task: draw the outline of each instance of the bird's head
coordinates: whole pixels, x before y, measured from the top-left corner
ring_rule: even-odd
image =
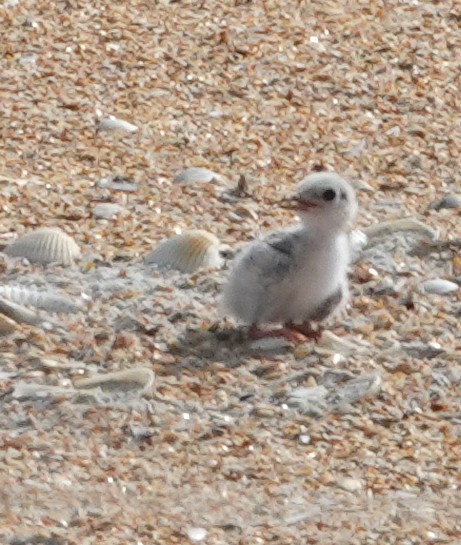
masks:
[[[336,173],[330,172],[319,172],[309,175],[301,181],[295,194],[291,198],[284,200],[284,206],[297,212],[302,222],[309,226],[336,231],[345,229],[354,219],[357,212],[357,202],[354,189],[349,183]]]

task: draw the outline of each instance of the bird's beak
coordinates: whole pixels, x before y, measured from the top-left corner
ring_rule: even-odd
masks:
[[[315,208],[319,205],[311,201],[306,201],[300,199],[299,195],[295,195],[291,197],[286,198],[281,201],[281,207],[297,211],[309,211],[314,208]]]

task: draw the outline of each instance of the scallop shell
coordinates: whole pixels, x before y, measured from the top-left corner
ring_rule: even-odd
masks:
[[[191,273],[201,268],[209,268],[220,267],[222,263],[222,259],[220,253],[220,241],[212,234],[202,230],[193,230],[180,235],[175,236],[163,242],[145,257],[145,264],[154,264],[161,268],[166,268],[178,270],[184,273]]]
[[[42,264],[56,263],[64,265],[71,265],[81,254],[80,249],[72,238],[59,228],[42,228],[35,231],[28,233],[7,246],[4,251],[9,256],[26,258],[31,262]]]
[[[26,306],[29,305],[39,309],[54,313],[74,313],[80,311],[82,306],[79,301],[65,295],[60,295],[50,291],[39,290],[34,287],[4,285],[0,287],[0,297],[15,303]]]
[[[216,180],[218,181],[222,181],[222,177],[218,174],[208,169],[199,167],[191,167],[178,174],[174,179],[174,182],[181,184],[209,183],[210,183]]]
[[[109,393],[142,393],[152,387],[155,378],[155,374],[151,369],[139,367],[121,371],[98,375],[88,378],[80,379],[73,384],[76,389],[83,390],[98,388],[104,392]]]
[[[104,118],[100,119],[98,123],[98,131],[118,131],[132,133],[138,131],[138,127],[124,120],[116,118],[115,116],[111,116]]]

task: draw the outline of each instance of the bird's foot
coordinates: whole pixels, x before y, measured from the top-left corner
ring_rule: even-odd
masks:
[[[248,337],[252,340],[258,340],[266,338],[275,338],[280,337],[285,338],[289,341],[295,344],[300,344],[306,341],[307,337],[301,332],[286,326],[281,327],[283,328],[269,329],[270,330],[261,329],[254,325],[249,328]]]
[[[323,332],[323,328],[319,327],[316,329],[313,328],[311,323],[307,321],[300,324],[296,324],[292,322],[288,322],[284,327],[285,327],[304,336],[306,340],[307,339],[313,339],[316,344],[321,338]]]

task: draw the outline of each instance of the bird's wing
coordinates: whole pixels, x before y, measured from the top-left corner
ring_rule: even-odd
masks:
[[[300,229],[275,232],[269,235],[260,241],[257,242],[251,247],[243,258],[247,267],[259,276],[262,284],[267,286],[273,283],[278,283],[289,277],[298,264],[300,256],[300,249],[305,241],[305,234]]]

